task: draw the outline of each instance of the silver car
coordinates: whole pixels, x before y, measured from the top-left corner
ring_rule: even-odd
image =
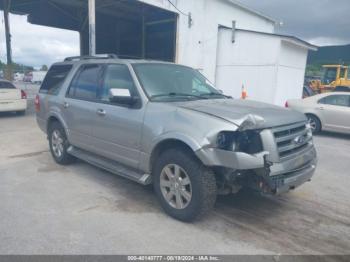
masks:
[[[37,121],[42,130],[47,133],[52,156],[58,164],[66,165],[78,158],[144,185],[153,183],[154,188],[161,205],[168,214],[182,221],[191,221],[208,212],[214,205],[217,194],[237,193],[242,187],[248,187],[265,194],[277,194],[286,192],[310,180],[316,168],[316,152],[313,144],[312,133],[304,114],[271,105],[250,101],[235,100],[221,93],[198,71],[188,67],[170,63],[135,60],[123,60],[110,55],[105,57],[81,57],[67,58],[64,62],[55,64],[51,67],[42,85],[36,100]]]
[[[346,92],[333,92],[331,93],[326,93],[313,96],[304,99],[296,100],[288,100],[286,104],[289,108],[296,110],[305,114],[309,120],[311,126],[314,133],[320,132],[321,130],[338,132],[350,134],[350,93]]]

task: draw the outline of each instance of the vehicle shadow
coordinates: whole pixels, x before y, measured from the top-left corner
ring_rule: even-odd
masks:
[[[334,225],[348,227],[350,223],[349,219],[331,206],[317,202],[311,198],[306,197],[305,192],[292,191],[288,194],[277,196],[265,196],[248,189],[243,189],[236,195],[218,196],[214,209],[200,220],[190,223],[198,229],[222,234],[222,238],[233,239],[240,239],[247,242],[253,242],[257,247],[268,248],[274,246],[276,251],[283,250],[290,252],[314,252],[327,253],[335,250],[341,253],[346,251],[350,240],[339,233]],[[90,165],[82,161],[78,161],[69,168],[74,174],[89,180],[89,184],[96,184],[99,189],[96,196],[96,202],[81,208],[77,212],[84,212],[95,211],[112,213],[124,212],[138,214],[151,213],[163,219],[167,219],[169,223],[182,223],[167,216],[160,206],[153,190],[152,186],[143,186],[131,181]],[[331,235],[332,241],[328,241]]]
[[[159,205],[151,185],[147,186],[142,185],[89,164],[78,159],[71,167],[74,171],[74,173],[93,182],[93,183],[103,187],[103,190],[101,190],[98,203],[100,203],[98,208],[106,212],[118,212],[143,213],[157,213],[162,214],[161,208]]]
[[[284,207],[283,202],[289,197],[283,196],[275,196],[263,195],[259,193],[248,188],[243,188],[239,193],[230,195],[220,196],[217,197],[216,211],[222,212],[222,214],[229,214],[230,217],[236,217],[237,213],[241,218],[244,213],[246,222],[248,218],[248,213],[250,217],[259,217],[260,222],[266,219],[270,220],[272,216],[276,216]],[[253,222],[256,224],[256,221]]]
[[[5,118],[11,118],[18,117],[22,117],[25,115],[18,114],[14,112],[0,112],[0,119]]]
[[[110,202],[111,211],[117,212],[119,210],[131,212],[150,212],[163,213],[157,199],[152,185],[144,186],[84,162],[85,161],[78,160],[72,167],[74,168],[74,173],[89,179],[98,184],[103,186],[108,192],[103,198]],[[269,219],[276,213],[280,212],[283,207],[283,203],[279,201],[276,201],[275,197],[263,196],[249,189],[243,189],[237,195],[218,196],[215,208],[215,212],[222,212],[222,215],[229,213],[250,214],[254,213],[260,220]]]

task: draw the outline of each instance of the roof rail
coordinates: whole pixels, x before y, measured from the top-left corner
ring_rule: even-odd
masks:
[[[117,58],[119,57],[115,54],[95,54],[97,55],[89,56],[74,56],[65,58],[64,61],[65,62],[77,60],[81,60],[98,59],[106,59]]]

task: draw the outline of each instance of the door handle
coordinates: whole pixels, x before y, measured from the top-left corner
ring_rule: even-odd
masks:
[[[102,109],[99,109],[95,112],[100,116],[105,116],[106,115],[106,111]]]
[[[64,102],[63,106],[65,107],[63,108],[68,108],[69,106],[68,102]]]
[[[324,107],[317,107],[318,110],[324,110]]]

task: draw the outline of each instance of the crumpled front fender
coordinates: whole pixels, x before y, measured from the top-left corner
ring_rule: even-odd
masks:
[[[249,154],[241,152],[228,151],[215,148],[203,148],[194,152],[201,161],[204,165],[209,166],[217,166],[229,168],[233,169],[242,170],[256,169],[265,167],[265,156],[270,154],[266,151],[255,154]]]

